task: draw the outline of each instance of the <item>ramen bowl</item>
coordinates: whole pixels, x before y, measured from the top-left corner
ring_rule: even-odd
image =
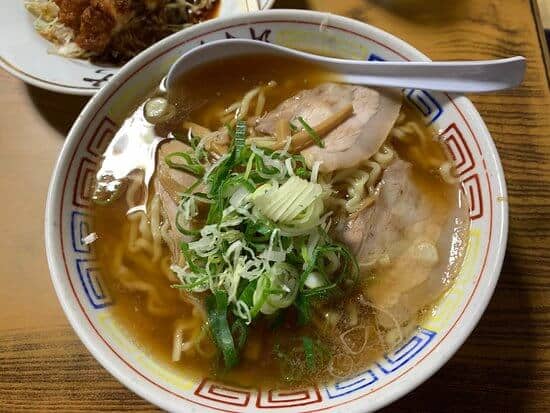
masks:
[[[73,327],[85,345],[101,364],[132,391],[160,407],[172,411],[213,411],[258,412],[276,409],[281,412],[333,410],[355,412],[374,411],[408,393],[437,371],[457,350],[474,328],[490,300],[499,276],[506,244],[508,210],[504,177],[498,154],[486,126],[471,102],[464,97],[413,89],[403,90],[403,96],[419,113],[424,122],[436,130],[452,156],[463,192],[469,201],[471,225],[466,257],[454,284],[438,301],[416,330],[391,352],[382,356],[356,376],[326,385],[299,387],[290,391],[267,388],[246,388],[228,385],[209,377],[187,376],[153,358],[113,316],[116,305],[102,278],[102,271],[95,257],[94,245],[82,241],[93,231],[90,214],[92,202],[92,185],[106,147],[132,107],[157,86],[173,62],[185,52],[203,43],[230,37],[254,39],[318,53],[354,59],[377,60],[429,60],[426,56],[398,38],[369,25],[342,17],[315,12],[277,10],[211,21],[169,37],[141,54],[120,70],[90,102],[78,118],[65,143],[54,172],[47,202],[45,226],[47,254],[52,278],[59,300]]]

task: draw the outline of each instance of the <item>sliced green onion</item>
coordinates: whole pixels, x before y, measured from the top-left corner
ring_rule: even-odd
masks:
[[[205,270],[203,269],[201,265],[195,262],[195,258],[190,251],[188,243],[182,242],[180,245],[180,249],[182,252],[186,261],[186,263],[189,267],[191,271],[197,274],[205,274]]]
[[[196,150],[201,140],[201,137],[193,134],[194,133],[189,133],[188,140],[189,143],[193,150]]]
[[[241,150],[245,147],[245,143],[247,134],[247,126],[246,121],[240,120],[236,122],[236,125],[234,137],[234,145],[235,149],[237,152],[237,156],[239,155]]]
[[[334,283],[329,285],[306,290],[305,289],[302,293],[303,296],[309,299],[312,298],[322,298],[328,296],[336,287],[337,289],[337,284]]]
[[[248,334],[248,328],[246,324],[241,318],[236,319],[231,327],[231,332],[233,337],[236,342],[236,350],[239,354],[244,347],[246,342]]]
[[[178,208],[177,213],[176,211],[175,223],[177,230],[184,235],[191,236],[198,236],[200,235],[200,231],[186,228],[180,223],[180,217],[183,211],[182,210]]]
[[[294,303],[294,305],[298,311],[298,322],[300,325],[304,325],[308,323],[311,319],[311,315],[309,303],[309,299],[302,294],[298,294],[298,295]]]
[[[205,171],[203,166],[194,159],[189,153],[181,152],[173,152],[166,156],[165,159],[166,164],[171,168],[182,170],[186,172],[190,173],[196,176],[203,176]],[[184,162],[177,162],[174,160],[178,158],[183,159]]]
[[[271,285],[270,279],[266,276],[261,276],[263,277],[259,278],[253,296],[253,306],[251,309],[251,313],[252,319],[256,317],[265,303],[269,294],[269,290]]]
[[[300,122],[304,129],[310,136],[318,147],[324,148],[324,144],[322,140],[315,130],[302,118],[304,117],[297,117],[298,121]]]
[[[211,205],[207,217],[206,224],[208,225],[215,224],[219,224],[222,219],[224,206],[224,202],[222,197],[217,197]]]
[[[316,247],[313,252],[311,258],[307,259],[307,264],[300,277],[300,290],[303,287],[307,279],[314,270],[321,267],[320,259],[324,257],[327,253],[331,252],[335,253],[343,259],[343,262],[339,271],[340,275],[334,280],[332,282],[337,285],[345,278],[354,282],[357,280],[359,273],[359,266],[355,257],[348,248],[341,244],[337,243],[331,243],[333,244],[324,245]],[[306,255],[304,259],[308,258],[307,255],[307,248],[301,253]],[[328,237],[326,233],[324,237]]]
[[[201,180],[200,178],[196,180],[192,185],[185,189],[184,193],[181,195],[187,194],[191,194],[193,190],[197,188],[202,182],[202,178]]]
[[[255,155],[252,151],[251,153],[249,159],[248,159],[244,175],[245,179],[248,179],[252,170],[253,163]]]
[[[238,363],[238,357],[233,338],[227,320],[228,298],[227,293],[223,291],[217,291],[206,298],[206,306],[210,330],[216,345],[221,352],[227,369],[232,368]]]
[[[229,198],[233,193],[239,186],[243,186],[248,192],[252,192],[256,189],[254,184],[250,180],[246,179],[243,175],[239,174],[229,176],[226,180],[222,185],[220,189],[220,193],[222,197]]]
[[[269,278],[269,283],[268,294],[264,303],[261,308],[261,312],[265,314],[272,314],[278,310],[288,307],[293,303],[298,292],[298,271],[295,267],[284,262],[276,262],[271,268],[267,275]]]
[[[315,367],[315,355],[314,344],[312,339],[306,336],[302,336],[302,341],[305,358],[306,365],[308,369],[312,371]]]
[[[247,224],[244,231],[245,239],[248,243],[261,250],[265,249],[265,243],[269,242],[270,236],[273,230],[273,228],[266,222],[259,221],[253,222]],[[262,244],[262,248],[258,248],[259,246],[255,244]]]
[[[250,307],[253,306],[253,298],[254,292],[256,289],[257,284],[257,280],[252,280],[254,281],[249,282],[243,290],[239,296],[239,300],[242,301]]]
[[[208,275],[204,275],[204,276],[198,278],[194,281],[189,283],[184,284],[172,285],[170,286],[173,288],[189,291],[192,291],[198,287],[202,288],[203,286],[208,285],[208,280],[209,276]]]
[[[209,328],[227,368],[234,366],[246,342],[249,324],[261,314],[284,323],[287,308],[292,305],[297,309],[299,323],[307,323],[311,318],[313,301],[341,292],[348,285],[347,280],[357,278],[358,266],[351,252],[330,238],[323,229],[326,218],[323,197],[323,187],[314,182],[314,176],[303,156],[245,145],[248,129],[246,122],[238,120],[234,126],[226,125],[231,142],[228,153],[214,161],[207,157],[199,159],[197,153],[202,146],[194,136],[188,136],[195,153],[177,152],[167,157],[167,165],[201,176],[195,183],[181,194],[182,201],[176,214],[176,227],[182,234],[193,237],[193,241],[181,243],[181,253],[186,262],[184,267],[172,266],[182,285],[175,287],[194,292],[210,292],[206,300]],[[312,338],[301,338],[305,353],[307,370],[319,367],[319,343]],[[198,212],[196,205],[199,201],[209,207],[205,223],[198,229],[192,219]],[[312,128],[300,118],[303,127],[322,147],[322,142]]]

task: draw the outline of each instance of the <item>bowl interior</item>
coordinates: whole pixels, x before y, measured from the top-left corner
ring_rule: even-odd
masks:
[[[436,371],[459,347],[474,327],[490,299],[500,272],[507,232],[507,213],[506,192],[501,165],[487,129],[476,110],[466,98],[419,90],[403,90],[404,98],[417,108],[426,124],[435,126],[453,157],[463,190],[469,200],[471,223],[470,240],[464,264],[454,285],[439,301],[430,317],[397,349],[381,358],[355,377],[326,386],[308,387],[290,392],[271,389],[238,388],[215,382],[207,377],[196,379],[185,377],[152,359],[130,339],[130,335],[112,317],[111,309],[116,305],[102,281],[101,270],[94,259],[94,246],[82,244],[82,239],[92,231],[89,214],[91,199],[90,184],[99,165],[101,155],[129,109],[157,84],[172,63],[184,52],[204,42],[231,37],[249,38],[342,57],[373,60],[426,60],[425,56],[395,37],[365,24],[340,17],[312,12],[270,11],[210,22],[168,38],[144,53],[121,70],[103,90],[93,98],[73,128],[62,152],[52,180],[46,214],[46,236],[48,257],[53,281],[61,303],[76,331],[92,353],[109,371],[136,393],[165,409],[202,412],[206,408],[224,411],[252,411],[276,408],[282,411],[313,411],[340,406],[353,412],[377,409],[408,392]]]

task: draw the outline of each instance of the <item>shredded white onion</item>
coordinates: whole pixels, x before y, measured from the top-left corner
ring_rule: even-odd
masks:
[[[291,176],[295,176],[294,171],[292,165],[292,160],[291,158],[287,158],[285,161],[285,165],[287,170],[288,175]]]
[[[312,167],[311,178],[311,182],[316,183],[318,178],[319,169],[322,162],[320,161],[315,161]]]
[[[96,241],[99,238],[97,234],[98,233],[92,232],[81,239],[82,243],[86,245],[89,245]]]
[[[305,284],[305,286],[311,289],[321,287],[325,285],[325,283],[320,273],[314,271],[310,273],[306,279]]]

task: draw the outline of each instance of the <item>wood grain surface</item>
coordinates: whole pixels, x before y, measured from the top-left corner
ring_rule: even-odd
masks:
[[[471,97],[489,127],[503,162],[508,185],[510,209],[510,236],[503,272],[488,310],[471,336],[454,357],[434,376],[410,394],[387,408],[389,412],[548,412],[550,408],[550,89],[535,0],[318,0],[302,1],[278,0],[278,7],[313,8],[345,15],[374,24],[401,37],[435,59],[479,59],[519,55],[527,56],[528,68],[524,85],[515,90],[489,95]],[[126,389],[108,374],[90,355],[70,328],[55,296],[49,277],[43,244],[43,220],[46,195],[51,172],[65,136],[86,99],[55,94],[28,86],[0,71],[0,192],[2,199],[0,206],[0,411],[155,411],[154,407]],[[0,41],[10,40],[4,35]]]
[[[550,0],[537,0],[538,6],[540,11],[540,15],[543,28],[547,29],[547,31],[550,27]]]

